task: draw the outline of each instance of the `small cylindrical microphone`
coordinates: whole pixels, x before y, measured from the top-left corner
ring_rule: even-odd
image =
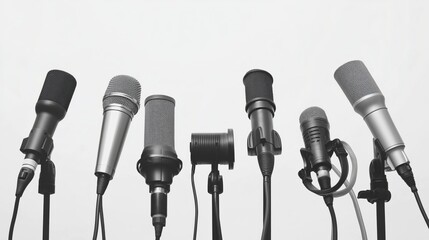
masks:
[[[330,188],[330,179],[329,172],[331,169],[331,161],[326,148],[326,144],[330,141],[329,124],[326,114],[324,110],[318,107],[310,107],[303,111],[299,118],[300,126],[302,133],[306,150],[311,153],[310,155],[310,159],[312,170],[316,173],[320,183],[324,183],[321,186],[322,190]],[[324,180],[323,178],[328,178]]]
[[[191,160],[192,164],[196,165],[201,164],[206,164],[211,165],[216,164],[228,165],[229,169],[233,169],[234,163],[234,138],[232,129],[228,129],[228,133],[193,133],[191,136],[190,148],[191,156]]]
[[[153,95],[146,98],[145,103],[145,120],[144,149],[140,159],[137,164],[137,170],[145,178],[151,193],[151,209],[152,223],[155,228],[155,232],[157,239],[161,236],[162,230],[166,223],[167,211],[167,194],[170,190],[173,179],[180,171],[182,167],[182,163],[178,158],[174,146],[174,116],[175,100],[171,97],[163,95]]]

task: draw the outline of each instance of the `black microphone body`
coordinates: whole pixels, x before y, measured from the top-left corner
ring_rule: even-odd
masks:
[[[57,70],[50,70],[47,75],[42,90],[35,108],[37,116],[32,128],[28,137],[23,140],[20,149],[25,155],[23,166],[19,175],[16,195],[21,196],[34,174],[36,167],[48,158],[54,147],[52,137],[59,122],[64,118],[67,111],[76,86],[76,81],[73,76],[63,71]]]
[[[273,119],[276,107],[273,100],[272,86],[273,80],[272,76],[266,71],[256,69],[250,71],[244,76],[243,81],[246,91],[246,111],[251,122],[252,131],[249,135],[248,140],[248,155],[253,156],[256,154],[261,171],[264,176],[271,176],[274,166],[274,155],[277,155],[281,153],[281,140],[277,132],[273,128]]]
[[[330,141],[329,124],[327,117],[325,113],[322,108],[316,107],[310,107],[302,112],[300,119],[300,126],[302,133],[305,145],[305,150],[310,153],[310,159],[312,171],[316,172],[319,182],[320,186],[322,190],[330,188],[330,177],[329,172],[331,169],[331,161],[326,146],[326,144]]]

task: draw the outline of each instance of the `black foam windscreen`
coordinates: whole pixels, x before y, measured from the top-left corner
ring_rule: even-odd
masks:
[[[345,94],[352,105],[361,98],[370,94],[377,93],[381,93],[381,92],[368,70],[362,61],[357,60],[351,61],[344,64],[337,69],[334,74],[334,77],[342,89]]]
[[[50,100],[55,102],[59,104],[67,111],[70,103],[77,83],[74,77],[70,74],[66,72],[59,70],[50,70],[47,75],[41,92],[38,100]]]
[[[300,124],[304,124],[303,123],[313,119],[322,119],[328,121],[327,116],[324,110],[319,107],[315,106],[313,107],[308,108],[301,113],[299,120]]]
[[[163,145],[169,146],[174,149],[174,116],[175,100],[171,97],[163,95],[153,95],[146,98],[145,103],[145,123],[144,146]]]
[[[272,75],[266,71],[257,69],[255,69],[247,72],[243,78],[243,82],[245,86],[246,98],[246,107],[250,103],[256,100],[268,100],[269,102],[273,102],[273,93],[272,89],[273,79]]]

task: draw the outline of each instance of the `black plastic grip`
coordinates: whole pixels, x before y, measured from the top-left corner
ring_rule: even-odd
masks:
[[[70,74],[66,72],[59,70],[50,70],[47,74],[43,87],[38,100],[50,100],[55,102],[59,104],[67,111],[73,95],[76,85],[76,81],[74,77]]]
[[[257,100],[265,100],[270,102],[274,105],[272,86],[273,82],[273,78],[271,74],[263,70],[255,69],[247,72],[243,78],[243,82],[245,86],[246,98],[246,111],[251,103]]]

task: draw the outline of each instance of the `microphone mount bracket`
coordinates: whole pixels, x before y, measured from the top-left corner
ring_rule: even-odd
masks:
[[[39,164],[40,164],[45,161],[51,153],[54,147],[53,139],[50,136],[43,132],[37,130],[33,130],[30,134],[30,136],[26,138],[23,139],[20,149],[21,152],[27,155],[30,154],[34,154],[36,157],[35,161]]]
[[[313,171],[313,167],[310,160],[312,156],[311,157],[311,152],[304,148],[301,149],[301,155],[303,159],[304,164],[304,168],[298,172],[298,176],[301,178],[304,185],[308,190],[318,195],[323,196],[329,195],[338,190],[343,184],[347,178],[349,169],[347,158],[347,153],[342,144],[341,140],[337,139],[332,140],[326,143],[326,149],[330,157],[335,153],[339,160],[341,167],[341,174],[340,178],[337,183],[332,187],[328,189],[320,190],[315,187],[312,183],[311,171]]]
[[[272,145],[274,155],[280,155],[282,150],[282,146],[281,139],[278,133],[274,130],[267,136],[264,132],[261,127],[258,127],[251,131],[249,135],[248,134],[247,145],[248,155],[251,156],[256,156],[257,154],[257,146],[262,144],[263,145],[269,144]]]

